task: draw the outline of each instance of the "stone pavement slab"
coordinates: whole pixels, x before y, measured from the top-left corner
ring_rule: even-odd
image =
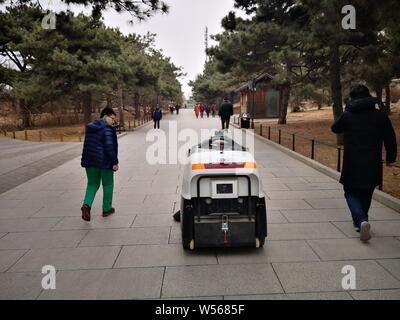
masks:
[[[350,294],[346,292],[320,292],[318,293],[305,293],[283,294],[257,295],[233,296],[224,296],[224,300],[353,300]]]
[[[387,259],[383,260],[378,260],[377,262],[387,270],[395,277],[399,280],[400,280],[400,259]]]
[[[161,290],[164,268],[133,268],[131,269],[86,270],[72,271],[61,271],[57,273],[57,289],[44,291],[40,295],[39,300],[88,300],[94,299],[98,300],[113,299],[121,300],[122,299],[144,299],[159,298]]]
[[[179,266],[202,265],[217,264],[217,259],[214,250],[202,250],[196,253],[183,250],[181,244],[175,245],[170,244],[168,245],[148,245],[128,246],[124,246],[115,264],[115,268],[140,267],[169,266]]]
[[[162,293],[162,297],[181,297],[200,296],[252,294],[279,293],[283,292],[282,288],[270,264],[255,264],[253,265],[232,265],[173,267],[167,267],[166,269]]]
[[[60,220],[60,218],[35,218],[25,219],[22,218],[18,219],[2,219],[0,225],[0,232],[15,232],[44,231],[48,231],[52,229]]]
[[[345,238],[346,236],[339,230],[335,226],[330,223],[291,223],[287,224],[272,224],[268,226],[268,238],[270,241],[275,240],[294,240],[315,239],[338,238]]]
[[[400,289],[397,289],[393,290],[378,290],[358,291],[354,291],[350,293],[353,298],[357,300],[375,300],[373,301],[380,300],[400,300]]]
[[[42,290],[41,282],[43,277],[42,273],[0,273],[0,300],[32,300],[37,299],[40,294]]]
[[[166,214],[138,214],[133,224],[133,227],[151,227],[168,226],[172,226],[176,224],[176,223],[173,219],[171,214],[170,213]]]
[[[217,252],[218,263],[223,265],[228,264],[258,264],[256,263],[264,264],[274,262],[289,262],[312,261],[320,261],[319,257],[315,254],[309,245],[304,241],[267,241],[263,250],[255,249],[240,249],[236,250],[224,249],[218,249]]]
[[[0,250],[0,272],[4,272],[6,271],[20,259],[27,251],[28,250]]]
[[[356,271],[356,290],[363,290],[386,289],[400,288],[400,282],[375,261],[366,260],[364,261],[354,261],[348,260],[340,262],[317,262],[295,263],[273,263],[274,269],[286,293],[307,292],[343,291],[342,282],[344,276],[341,272],[343,267],[347,265],[351,265],[355,267]]]
[[[87,233],[87,231],[81,230],[75,231],[57,231],[35,232],[9,233],[5,236],[0,239],[0,249],[30,249],[53,248],[57,248],[76,247],[83,238]]]
[[[308,242],[313,249],[323,261],[332,260],[368,259],[399,258],[400,258],[400,242],[393,238],[372,238],[368,243],[364,243],[357,239],[335,239],[313,240],[308,240]]]
[[[115,229],[94,230],[90,230],[86,237],[81,241],[80,246],[88,246],[92,247],[99,246],[113,246],[128,245],[151,244],[167,244],[170,231],[170,227],[148,227],[144,228]]]
[[[72,248],[50,249],[35,249],[31,250],[20,259],[8,272],[41,272],[43,266],[48,265],[54,266],[56,270],[101,269],[111,269],[121,249],[120,247],[96,247],[94,248]]]
[[[395,237],[400,236],[400,221],[370,221],[371,227],[371,235],[374,237]],[[359,234],[354,229],[352,222],[333,222],[341,231],[347,235],[347,237],[354,238],[358,238]]]
[[[52,230],[81,230],[104,229],[108,229],[129,228],[133,223],[137,215],[126,216],[114,215],[105,218],[99,215],[91,218],[90,222],[83,221],[80,217],[65,217],[58,223],[54,226]]]

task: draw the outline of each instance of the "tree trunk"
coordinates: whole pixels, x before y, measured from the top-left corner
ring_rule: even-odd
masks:
[[[391,112],[391,93],[390,84],[387,84],[385,87],[386,98],[385,107],[385,111],[387,114],[388,116]]]
[[[123,113],[124,105],[124,97],[123,86],[121,82],[118,84],[119,88],[119,95],[120,101],[118,105],[119,119],[120,126],[123,128],[125,127],[124,116],[124,111]]]
[[[134,105],[135,113],[135,117],[137,117],[139,113],[139,109],[140,97],[138,93],[136,91],[134,94]]]
[[[92,94],[89,92],[88,92],[84,94],[83,101],[83,107],[84,119],[84,123],[85,125],[91,122],[92,108]]]
[[[24,99],[20,99],[19,102],[19,107],[21,115],[22,121],[22,126],[23,128],[27,128],[31,127],[32,124],[31,119],[31,114],[29,109],[27,105],[26,106],[26,102]]]
[[[279,109],[279,117],[278,124],[282,125],[287,123],[287,113],[290,96],[291,88],[290,84],[289,84],[283,88],[282,101],[280,104]]]
[[[333,114],[335,122],[342,115],[343,111],[342,84],[341,86],[341,71],[340,58],[339,45],[334,43],[331,47],[329,66],[330,74],[330,80],[331,92],[333,103]],[[343,145],[343,134],[338,134],[337,137],[337,145]]]

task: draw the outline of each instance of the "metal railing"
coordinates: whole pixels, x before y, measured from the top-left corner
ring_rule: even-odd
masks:
[[[272,128],[273,127],[261,124],[259,126],[259,135],[267,138],[272,141],[284,146],[282,142],[283,136],[289,136],[291,144],[291,150],[300,154],[302,153],[296,151],[296,144],[299,138],[308,141],[310,145],[310,149],[309,158],[316,161],[316,145],[322,145],[336,150],[337,154],[336,159],[336,170],[341,173],[342,169],[342,164],[343,160],[344,148],[343,147],[315,139],[314,137],[307,137],[307,136],[292,132],[289,133],[284,131],[282,128],[277,128],[277,141],[272,140]],[[233,117],[234,124],[240,125],[240,121],[239,117]],[[383,175],[379,186],[379,190],[383,190]],[[393,167],[400,168],[400,165],[395,164]],[[385,161],[382,161],[382,167],[385,163]],[[257,134],[256,130],[253,131]]]

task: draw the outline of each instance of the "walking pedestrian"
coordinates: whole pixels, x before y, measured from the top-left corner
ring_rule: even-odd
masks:
[[[154,129],[160,129],[160,122],[162,118],[162,111],[159,105],[157,104],[156,108],[154,109],[152,113],[152,117],[154,124]]]
[[[222,125],[222,130],[227,129],[229,129],[230,118],[233,114],[233,106],[231,102],[229,101],[227,97],[225,97],[222,104],[221,105],[219,111],[219,115],[221,119]]]
[[[206,113],[208,119],[210,114],[211,108],[209,104],[208,103],[205,108],[205,111]]]
[[[85,138],[81,161],[81,166],[85,168],[88,182],[82,208],[82,219],[89,222],[91,218],[91,208],[96,194],[99,188],[101,183],[103,187],[103,202],[102,204],[103,218],[115,213],[115,209],[112,206],[114,183],[114,172],[119,171],[118,150],[118,143],[116,131],[113,125],[116,120],[116,115],[112,108],[107,107],[101,111],[100,119],[90,123],[86,127]]]
[[[344,134],[344,153],[343,168],[340,181],[344,188],[344,195],[351,213],[354,227],[356,231],[360,233],[360,240],[367,241],[371,238],[370,231],[370,226],[368,214],[371,204],[374,189],[381,183],[383,175],[382,170],[382,147],[384,143],[386,151],[386,165],[391,166],[396,162],[397,152],[397,147],[396,136],[389,117],[382,111],[376,109],[375,105],[380,104],[379,100],[371,96],[368,88],[363,85],[358,85],[351,90],[350,97],[350,101],[346,107],[345,111],[337,121],[332,126],[331,130],[337,134]]]
[[[199,117],[200,108],[199,104],[196,104],[194,108],[194,110],[197,120]]]
[[[203,103],[201,103],[200,106],[200,113],[202,119],[204,116],[204,114],[205,108]]]

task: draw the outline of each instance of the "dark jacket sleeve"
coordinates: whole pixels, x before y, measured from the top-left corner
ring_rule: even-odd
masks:
[[[233,106],[234,105],[230,104],[230,114],[232,117],[234,113]]]
[[[386,162],[392,163],[396,162],[397,154],[397,146],[396,135],[391,122],[389,118],[386,114],[382,113],[383,115],[383,136],[384,144],[386,151]]]
[[[114,141],[116,137],[112,128],[111,127],[107,127],[104,132],[104,149],[106,154],[111,160],[111,162],[112,166],[116,165],[119,163],[117,153],[118,153],[117,146],[117,141]]]
[[[344,112],[334,123],[331,127],[331,131],[336,134],[340,134],[344,132],[346,129],[346,112]]]

